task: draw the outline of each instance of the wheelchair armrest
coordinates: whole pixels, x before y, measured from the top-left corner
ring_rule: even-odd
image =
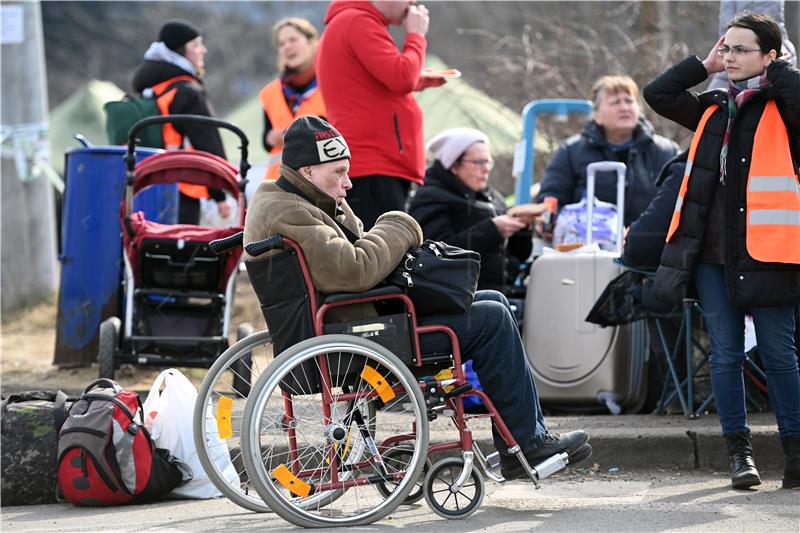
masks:
[[[325,296],[323,304],[331,304],[349,300],[396,294],[402,294],[403,292],[401,288],[394,286],[383,286],[381,287],[377,287],[364,292],[354,293],[334,293]]]

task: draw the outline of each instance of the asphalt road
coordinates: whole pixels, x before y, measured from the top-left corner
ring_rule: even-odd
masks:
[[[775,533],[800,531],[800,491],[781,490],[779,476],[771,476],[755,491],[735,491],[730,489],[728,479],[719,472],[664,470],[653,472],[607,472],[579,469],[570,473],[558,475],[544,481],[541,490],[535,491],[532,486],[519,481],[501,485],[487,481],[487,494],[479,511],[465,520],[447,521],[431,513],[423,501],[410,506],[402,506],[384,520],[360,529],[364,531],[387,531],[406,529],[416,532],[519,531],[607,531],[611,532],[686,531],[755,531]],[[77,508],[66,504],[20,507],[2,507],[2,532],[171,532],[300,531],[272,514],[256,514],[243,510],[225,499],[201,501],[170,501],[147,505],[109,508]]]

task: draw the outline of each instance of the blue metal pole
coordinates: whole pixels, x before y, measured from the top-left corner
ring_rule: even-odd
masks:
[[[547,113],[565,117],[571,114],[581,114],[590,115],[592,111],[592,102],[588,100],[564,99],[544,99],[528,102],[523,111],[523,140],[524,146],[522,171],[517,181],[515,193],[515,204],[522,204],[531,202],[530,188],[533,182],[535,150],[534,142],[535,138],[537,118],[539,114]]]

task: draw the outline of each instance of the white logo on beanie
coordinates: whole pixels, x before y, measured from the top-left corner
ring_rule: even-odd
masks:
[[[335,137],[316,141],[320,162],[322,163],[334,160],[342,159],[350,156],[349,148],[340,135]]]

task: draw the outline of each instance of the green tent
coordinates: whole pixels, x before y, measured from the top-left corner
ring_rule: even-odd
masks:
[[[423,111],[425,135],[426,141],[446,129],[457,127],[470,127],[481,130],[489,137],[494,157],[513,156],[515,143],[522,138],[522,123],[521,114],[512,110],[480,90],[472,86],[463,78],[454,79],[450,78],[445,85],[415,93],[418,102]],[[427,55],[426,66],[437,70],[448,68],[439,57]]]
[[[102,106],[107,102],[120,99],[124,96],[124,92],[112,82],[92,80],[72,95],[50,112],[48,136],[50,144],[50,164],[58,172],[63,175],[64,154],[68,149],[81,146],[80,142],[74,138],[75,133],[84,136],[92,145],[107,145],[107,139],[105,129],[105,114]]]

